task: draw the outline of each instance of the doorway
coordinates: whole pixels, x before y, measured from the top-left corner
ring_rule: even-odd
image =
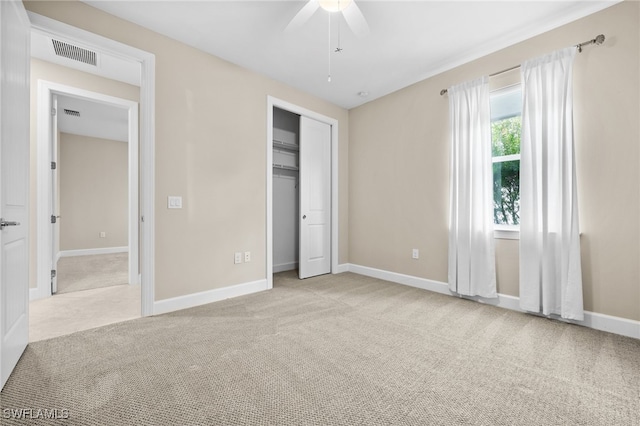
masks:
[[[59,191],[58,179],[59,171],[57,163],[58,139],[60,134],[57,124],[65,108],[55,108],[58,98],[63,99],[70,108],[71,115],[82,114],[72,107],[80,105],[97,113],[122,114],[127,120],[124,137],[127,141],[128,170],[127,185],[127,232],[126,245],[128,253],[128,283],[133,284],[139,283],[138,262],[138,106],[137,102],[114,97],[69,86],[40,80],[38,84],[38,160],[37,164],[38,220],[38,245],[37,250],[38,278],[37,285],[41,297],[46,297],[56,292],[57,270],[60,222],[63,218],[59,218],[58,197],[54,195]],[[101,254],[98,241],[87,242],[96,236],[81,235],[73,239],[83,239],[69,250],[65,250],[69,255],[80,254]],[[106,239],[106,231],[100,230],[97,237]],[[84,217],[84,222],[92,222],[94,218]],[[110,247],[111,251],[122,246],[118,245]],[[89,127],[97,127],[96,123],[89,123]],[[88,249],[95,249],[87,251],[87,244],[95,246]],[[74,220],[73,214],[69,219]]]
[[[308,264],[313,266],[300,274],[301,278],[327,273],[337,273],[338,266],[338,122],[334,119],[287,102],[268,96],[267,108],[267,232],[266,263],[268,288],[273,288],[273,273],[296,268],[300,269],[301,262],[312,260]],[[274,225],[278,232],[286,228],[286,235],[289,240],[287,256],[282,257],[282,252],[275,254],[276,249],[280,250],[281,235],[274,239]],[[322,194],[322,202],[311,200],[311,209],[307,194],[318,194],[318,191],[304,191],[305,185],[318,186],[327,186],[327,192]],[[319,157],[326,157],[326,167],[305,167],[306,157]],[[281,194],[274,192],[274,181],[277,186],[284,187],[293,198],[289,197],[285,207],[281,204],[276,207],[275,202],[281,202]],[[327,266],[314,267],[320,263],[314,260],[326,257]],[[287,219],[274,222],[276,214],[284,213]],[[303,140],[296,139],[300,135],[290,135],[296,131],[296,122],[300,123],[297,128]],[[322,219],[316,222],[317,214],[322,209]],[[323,173],[327,175],[317,180],[313,180]],[[297,250],[299,259],[291,257]],[[298,242],[298,249],[290,247]],[[327,250],[321,249],[323,244],[327,244]],[[311,140],[305,145],[306,137]],[[295,141],[299,141],[298,150]],[[321,147],[319,151],[313,147]]]
[[[155,130],[154,126],[155,106],[155,55],[80,29],[28,11],[32,32],[36,32],[72,43],[80,43],[84,47],[98,52],[105,52],[138,64],[140,75],[140,129],[139,133],[140,143],[139,163],[140,167],[140,197],[139,204],[140,208],[136,221],[139,225],[140,256],[139,263],[141,291],[141,316],[153,315],[154,306],[154,262],[155,254],[154,169],[154,140]],[[45,295],[41,294],[40,282],[50,283],[50,269],[45,267],[38,267],[36,275],[38,286],[34,297],[44,297],[50,290],[50,286],[45,285]],[[37,223],[46,225],[49,213],[37,211]],[[41,190],[38,195],[38,206],[48,206],[48,201]],[[37,252],[37,258],[44,259],[45,264],[50,264],[46,253]],[[52,160],[38,156],[37,161],[41,164],[46,164]],[[43,246],[51,246],[50,237]],[[38,113],[50,114],[44,110]],[[42,263],[38,259],[38,266]]]
[[[38,151],[40,160],[50,159],[52,163],[38,162],[38,254],[39,292],[47,299],[33,301],[31,309],[30,342],[112,323],[140,317],[140,295],[138,257],[138,103],[69,86],[38,80],[38,128],[39,132]],[[46,279],[47,267],[50,271],[50,280]]]
[[[130,179],[130,173],[137,173],[137,165],[129,163],[130,148],[136,150],[137,140],[129,141],[129,133],[137,134],[137,122],[129,124],[128,109],[87,99],[54,93],[53,103],[56,114],[53,118],[52,151],[56,167],[52,171],[52,210],[56,216],[53,224],[52,270],[56,272],[52,279],[52,294],[59,294],[125,284],[138,285],[137,253],[138,241],[137,229],[128,222],[137,218],[137,189],[128,186],[137,184],[136,179]]]
[[[300,191],[299,183],[300,175],[300,164],[299,160],[300,146],[300,115],[275,107],[273,113],[273,239],[273,272],[297,271],[299,264],[299,245],[300,235],[299,231]]]

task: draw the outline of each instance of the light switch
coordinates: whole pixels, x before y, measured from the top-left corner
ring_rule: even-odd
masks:
[[[182,197],[180,196],[168,196],[168,208],[171,209],[181,209],[182,207]]]

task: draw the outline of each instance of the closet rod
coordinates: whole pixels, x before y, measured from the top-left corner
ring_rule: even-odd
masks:
[[[581,53],[583,47],[592,44],[600,45],[604,43],[605,37],[602,33],[593,39],[580,43],[574,46],[578,49],[578,53]],[[507,72],[515,69],[520,68],[520,64],[491,74],[490,73],[489,77],[493,77]],[[439,94],[442,96],[448,93],[448,89],[442,89]]]

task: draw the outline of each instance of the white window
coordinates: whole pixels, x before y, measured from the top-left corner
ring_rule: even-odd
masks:
[[[520,199],[520,150],[522,99],[521,85],[517,85],[498,90],[490,93],[493,166],[494,208],[494,222],[497,230],[517,231],[519,227]]]

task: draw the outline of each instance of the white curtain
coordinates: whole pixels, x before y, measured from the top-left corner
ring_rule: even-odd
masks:
[[[557,314],[566,319],[583,320],[583,304],[578,214],[572,110],[572,66],[576,51],[572,46],[526,62],[522,65],[523,97],[520,185],[521,189],[520,224],[520,305],[522,309],[533,312],[541,312],[546,315]]]
[[[496,297],[495,258],[493,227],[493,185],[488,77],[478,79],[448,88],[451,133],[450,196],[450,221],[448,277],[450,290],[463,295],[490,297]]]

